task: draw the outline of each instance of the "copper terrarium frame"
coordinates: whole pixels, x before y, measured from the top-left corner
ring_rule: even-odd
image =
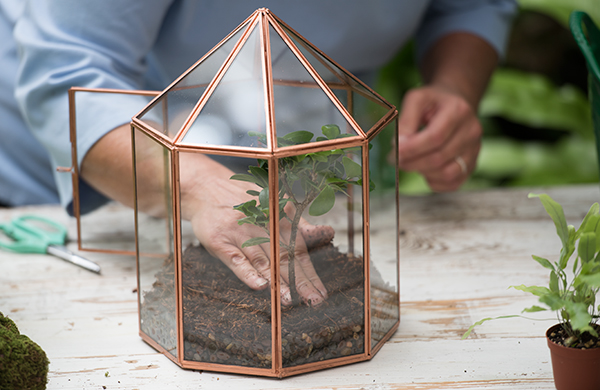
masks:
[[[270,339],[262,352],[247,352],[263,359],[263,365],[232,363],[193,357],[186,354],[193,342],[186,339],[184,332],[184,280],[188,271],[184,271],[184,234],[180,197],[182,155],[206,155],[218,158],[249,159],[262,161],[268,173],[268,201],[270,213],[267,230],[278,233],[280,228],[280,181],[279,164],[287,158],[336,150],[352,150],[360,168],[361,183],[370,183],[370,149],[375,138],[382,136],[384,128],[392,129],[392,135],[397,135],[397,110],[370,88],[323,53],[267,9],[258,9],[209,52],[160,93],[143,91],[133,92],[156,97],[131,120],[134,173],[136,229],[135,233],[138,276],[138,302],[140,306],[140,335],[142,339],[183,368],[276,377],[283,377],[371,359],[396,330],[399,324],[399,242],[397,234],[395,244],[395,272],[391,283],[396,285],[384,300],[391,300],[391,315],[379,329],[377,339],[373,342],[373,316],[379,316],[371,303],[381,298],[372,296],[372,268],[370,233],[370,218],[371,185],[350,186],[347,190],[347,223],[346,252],[354,256],[355,245],[362,245],[360,268],[362,301],[359,316],[362,322],[349,337],[360,338],[358,351],[310,360],[302,359],[296,364],[286,364],[281,352],[288,341],[282,335],[284,310],[280,294],[281,282],[281,265],[279,261],[270,261],[270,307],[267,321],[270,325]],[[260,109],[255,130],[263,135],[262,141],[222,143],[194,138],[196,124],[210,108],[211,102],[223,87],[233,85],[241,79],[227,79],[228,73],[243,54],[243,48],[249,46],[258,54],[252,59],[253,77],[257,77],[261,98],[249,105]],[[340,137],[318,137],[315,141],[292,144],[282,143],[280,139],[285,135],[285,122],[278,118],[279,91],[286,88],[295,91],[319,91],[321,98],[328,103],[338,119]],[[136,161],[136,154],[144,144],[157,149],[162,159],[160,175],[164,176],[164,195],[168,218],[165,226],[167,250],[154,252],[141,243],[144,224],[138,220],[142,212],[138,209],[140,161]],[[171,261],[173,293],[171,297],[174,307],[168,344],[152,333],[145,323],[144,296],[145,259],[158,258],[169,255]],[[305,73],[302,79],[284,78],[274,66],[272,42],[274,38],[288,53],[288,60],[297,62]],[[367,120],[356,119],[354,111],[356,106],[376,106],[378,114]],[[279,259],[283,249],[278,239],[273,239],[268,248],[269,259]],[[395,195],[386,200],[395,204],[395,227],[397,233],[399,221],[397,178],[396,171]],[[235,342],[226,340],[227,348],[220,352],[223,357],[235,349]],[[355,213],[361,213],[362,226],[355,226]],[[178,104],[185,106],[179,113],[169,108]],[[362,210],[355,209],[354,200],[362,201]],[[343,340],[338,341],[344,353],[344,345],[355,343]],[[217,343],[213,334],[208,334],[208,342]],[[355,243],[355,234],[362,238]],[[302,333],[302,339],[312,338]],[[181,96],[188,100],[181,104]],[[210,71],[202,73],[203,66]]]

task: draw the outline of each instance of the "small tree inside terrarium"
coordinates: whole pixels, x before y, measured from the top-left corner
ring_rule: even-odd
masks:
[[[289,239],[280,241],[280,246],[286,253],[289,261],[288,278],[292,304],[298,304],[299,298],[296,289],[295,267],[296,255],[296,241],[299,231],[300,220],[307,209],[310,216],[321,216],[332,209],[335,203],[337,193],[342,193],[348,196],[348,185],[362,185],[362,166],[347,156],[352,154],[360,156],[360,147],[328,150],[281,158],[278,162],[279,190],[279,219],[287,219],[291,225]],[[268,165],[266,160],[259,160],[257,166],[250,166],[247,174],[236,174],[230,178],[256,184],[261,190],[249,190],[247,193],[258,198],[233,207],[246,216],[238,221],[240,225],[247,223],[260,227],[266,232],[266,237],[255,237],[245,242],[244,247],[270,242],[269,224],[270,220]],[[304,144],[310,142],[314,136],[310,131],[296,131],[278,139],[278,144],[286,146]],[[337,125],[325,125],[321,127],[322,134],[317,140],[332,140],[352,135],[342,133]],[[266,137],[262,134],[254,133],[262,142],[266,144]],[[292,189],[298,185],[301,189],[301,194],[296,194]],[[291,215],[287,214],[286,210],[290,211]],[[286,207],[289,203],[292,207]]]
[[[144,182],[148,172],[163,178],[165,192],[160,198],[167,211],[167,252],[163,257],[144,249],[156,234],[149,226],[137,223],[141,337],[183,367],[281,377],[371,358],[399,324],[398,266],[398,198],[393,188],[388,192],[373,180],[370,167],[378,168],[373,153],[395,133],[397,111],[356,78],[336,64],[270,12],[260,8],[140,112],[132,121],[137,203],[142,204],[148,195]],[[186,200],[199,174],[197,167],[206,162],[210,172],[222,179],[212,188],[222,196],[210,198],[208,193],[196,193],[197,198],[214,199],[216,213],[196,213],[190,220]],[[214,241],[226,234],[239,246],[235,253],[259,254],[255,269],[268,285],[253,285],[237,272],[234,263],[214,247]],[[394,233],[396,245],[371,257],[370,237],[372,229]],[[234,217],[228,231],[204,235],[210,224],[219,224],[224,219]],[[369,219],[383,210],[385,223]],[[387,125],[392,134],[383,131]]]

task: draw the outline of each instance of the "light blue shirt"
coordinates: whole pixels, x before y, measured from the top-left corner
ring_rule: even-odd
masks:
[[[0,118],[0,202],[14,205],[61,202],[67,208],[72,201],[72,175],[54,171],[57,166],[71,167],[71,147],[69,139],[67,90],[72,86],[104,88],[161,90],[201,57],[259,7],[266,7],[324,52],[354,74],[371,72],[388,62],[409,39],[415,36],[419,57],[438,39],[445,34],[457,31],[471,32],[485,39],[502,55],[511,21],[517,7],[513,0],[440,0],[436,1],[392,0],[369,1],[355,0],[252,1],[248,0],[28,0],[24,1],[0,0]],[[109,131],[129,121],[138,111],[121,99],[95,96],[78,100],[78,127],[85,128],[85,133],[78,135],[79,163],[94,143]],[[85,185],[80,191],[91,205],[103,203],[103,197]]]

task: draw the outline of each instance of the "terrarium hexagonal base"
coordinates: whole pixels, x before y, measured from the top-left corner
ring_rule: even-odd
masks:
[[[272,348],[271,297],[270,290],[252,291],[244,284],[220,261],[212,256],[201,246],[188,246],[183,255],[183,306],[185,314],[183,320],[183,362],[175,361],[185,368],[281,377],[367,360],[374,355],[365,353],[364,258],[342,253],[330,243],[309,249],[311,258],[329,294],[326,302],[316,307],[305,305],[281,308],[281,369],[274,368]],[[142,324],[142,337],[157,349],[163,349],[160,345],[177,345],[176,334],[167,330],[173,326],[165,323],[174,316],[171,309],[175,307],[173,275],[175,269],[173,259],[169,256],[157,274],[153,288],[144,295],[141,309],[142,317],[153,320]],[[391,331],[376,338],[385,341],[397,328],[397,317],[393,314],[398,302],[398,295],[380,288],[381,294],[377,297],[378,307],[372,308],[383,328]]]

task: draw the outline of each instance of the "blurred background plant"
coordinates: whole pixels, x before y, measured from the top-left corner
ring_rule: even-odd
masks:
[[[514,22],[508,43],[506,57],[494,74],[480,106],[480,116],[484,130],[482,145],[477,167],[469,181],[463,186],[464,190],[506,186],[539,186],[598,182],[598,167],[587,87],[588,74],[585,62],[569,30],[568,17],[573,10],[585,11],[600,26],[600,7],[597,0],[519,0],[520,11]],[[380,72],[377,87],[379,93],[397,107],[401,107],[402,96],[407,90],[421,83],[414,57],[414,47],[409,45]],[[404,171],[400,176],[401,192],[407,194],[425,193],[429,190],[421,175]]]

